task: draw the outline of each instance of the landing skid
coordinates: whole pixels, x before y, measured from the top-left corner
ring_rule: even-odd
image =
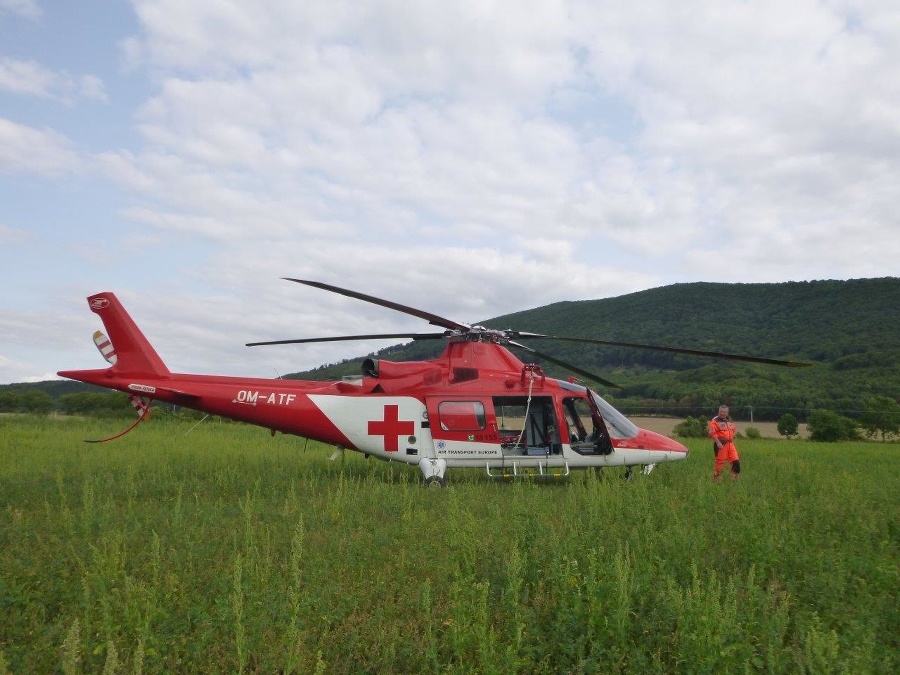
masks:
[[[553,470],[549,469],[545,464],[538,463],[535,472],[535,467],[531,466],[524,469],[520,468],[519,463],[514,461],[507,467],[502,468],[499,473],[492,473],[490,464],[487,462],[485,466],[487,475],[492,478],[542,477],[554,478],[561,477],[567,477],[570,473],[570,468],[568,462],[564,463],[564,471]]]

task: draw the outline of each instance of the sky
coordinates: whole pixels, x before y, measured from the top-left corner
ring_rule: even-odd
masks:
[[[896,1],[734,0],[623,3],[592,0],[361,1],[229,0],[0,0],[0,383],[50,380],[58,370],[104,367],[90,336],[102,326],[84,299],[97,291],[115,292],[172,371],[270,377],[356,356],[391,344],[376,342],[246,348],[247,341],[430,329],[424,322],[390,310],[284,281],[282,277],[311,279],[350,288],[467,323],[564,300],[604,298],[686,281],[758,282],[898,276],[900,261],[900,8]]]

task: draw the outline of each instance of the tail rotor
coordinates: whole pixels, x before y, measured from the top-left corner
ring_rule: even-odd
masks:
[[[119,438],[136,428],[141,422],[150,418],[151,399],[131,394],[129,400],[137,415],[137,419],[124,430],[112,436],[101,439],[84,439],[88,443],[104,443]],[[115,347],[109,338],[102,331],[98,330],[93,333],[93,341],[100,353],[111,366],[115,366],[118,361]]]

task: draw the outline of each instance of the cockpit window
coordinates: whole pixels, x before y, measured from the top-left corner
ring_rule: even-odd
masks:
[[[605,422],[610,435],[614,438],[624,439],[636,437],[639,432],[639,428],[630,421],[620,412],[594,392],[590,392]]]
[[[612,438],[620,439],[633,438],[639,434],[639,428],[630,421],[620,412],[594,392],[590,391],[592,397],[603,419],[609,433]],[[582,393],[588,391],[586,387],[564,380],[557,380],[560,388],[569,391]]]

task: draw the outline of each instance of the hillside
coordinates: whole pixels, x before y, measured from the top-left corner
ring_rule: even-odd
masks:
[[[878,393],[900,400],[900,278],[753,284],[694,283],[673,285],[607,299],[562,302],[483,321],[486,326],[562,335],[666,345],[808,361],[814,366],[802,370],[751,365],[656,352],[545,341],[531,343],[536,349],[600,374],[622,386],[621,390],[600,390],[626,412],[705,415],[721,401],[729,402],[736,416],[775,420],[785,411],[795,412],[802,419],[807,411],[826,407],[852,416],[864,407],[866,399]],[[399,361],[434,357],[442,350],[442,343],[429,341],[389,347],[377,353],[379,357]],[[287,377],[329,380],[358,373],[362,356]],[[86,390],[86,385],[47,382],[34,385],[10,385],[0,388],[0,403],[4,392],[22,393],[36,389],[57,398],[61,393]],[[546,372],[560,377],[569,373],[549,363]]]

